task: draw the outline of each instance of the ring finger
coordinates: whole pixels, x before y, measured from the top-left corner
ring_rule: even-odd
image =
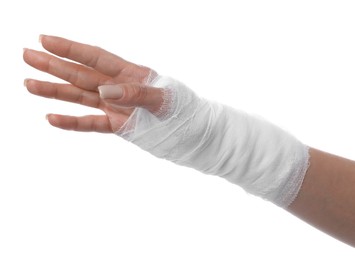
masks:
[[[60,100],[79,104],[95,108],[103,109],[103,105],[98,93],[81,89],[72,85],[68,84],[53,83],[31,79],[26,79],[24,83],[30,93],[40,96],[48,98],[52,98]]]

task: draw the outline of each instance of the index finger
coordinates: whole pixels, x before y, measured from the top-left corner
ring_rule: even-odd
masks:
[[[116,55],[102,49],[98,47],[69,40],[64,38],[53,36],[44,35],[40,35],[40,41],[43,47],[48,51],[58,56],[66,58],[75,61],[93,68],[98,71],[106,75],[113,77],[117,76],[123,69],[129,65],[133,64],[129,62]]]

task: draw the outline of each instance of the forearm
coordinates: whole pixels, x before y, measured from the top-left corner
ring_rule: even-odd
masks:
[[[355,162],[314,149],[310,149],[310,166],[305,177],[302,187],[296,199],[287,209],[292,213],[310,224],[336,238],[355,247]]]
[[[119,134],[158,157],[167,159],[182,165],[192,167],[202,172],[219,176],[239,185],[252,194],[262,197],[288,210],[318,228],[352,245],[355,245],[355,204],[351,201],[355,194],[355,173],[355,163],[341,158],[308,148],[290,135],[277,127],[265,121],[227,107],[201,100],[179,82],[168,78],[161,78],[156,84],[160,87],[169,86],[168,90],[177,92],[171,95],[174,99],[168,101],[174,105],[173,110],[169,109],[168,116],[161,120],[143,110],[138,110]]]

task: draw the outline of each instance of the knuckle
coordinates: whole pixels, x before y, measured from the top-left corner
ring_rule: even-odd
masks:
[[[133,88],[131,88],[131,99],[134,103],[139,105],[144,103],[145,100],[147,96],[147,88],[143,86],[137,86]]]

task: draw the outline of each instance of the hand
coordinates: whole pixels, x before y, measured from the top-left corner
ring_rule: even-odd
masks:
[[[152,112],[159,111],[162,101],[162,91],[157,88],[146,86],[157,74],[151,69],[131,63],[119,57],[100,48],[72,41],[59,37],[40,35],[40,41],[43,47],[54,55],[43,52],[28,49],[24,50],[23,57],[25,62],[34,68],[53,75],[69,83],[69,84],[46,82],[33,79],[25,79],[25,85],[29,92],[36,95],[75,103],[99,109],[105,112],[105,115],[90,115],[81,117],[53,114],[46,115],[50,125],[68,130],[83,131],[92,131],[104,133],[116,132],[124,124],[136,107],[143,107]],[[75,61],[71,62],[57,57],[58,56]]]

